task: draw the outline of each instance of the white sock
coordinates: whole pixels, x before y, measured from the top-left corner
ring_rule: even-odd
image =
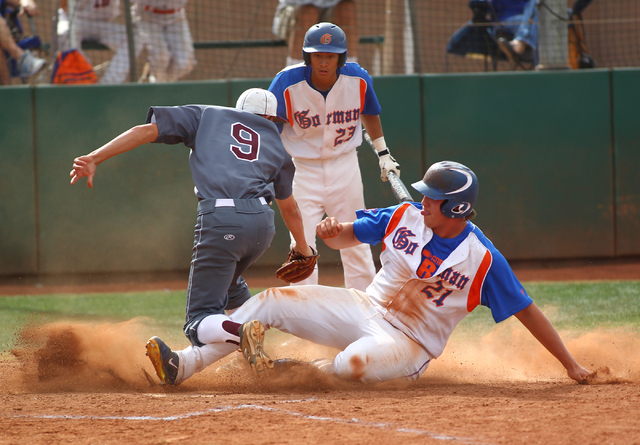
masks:
[[[239,337],[230,333],[225,330],[222,325],[224,321],[231,321],[227,315],[221,314],[214,314],[208,316],[201,321],[197,329],[198,340],[202,343],[207,344],[220,343],[224,343],[229,341],[234,342],[236,346],[239,344]]]
[[[180,383],[193,376],[196,372],[200,372],[208,366],[226,356],[237,349],[237,345],[229,343],[218,343],[214,344],[208,344],[202,347],[197,347],[191,346],[181,351],[176,351],[179,355],[179,368],[176,380],[176,384]]]

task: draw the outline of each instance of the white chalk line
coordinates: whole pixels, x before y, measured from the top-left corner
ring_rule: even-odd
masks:
[[[340,424],[354,424],[359,426],[382,429],[386,429],[401,433],[424,435],[434,439],[479,445],[481,443],[469,438],[463,438],[434,433],[426,430],[398,427],[389,423],[364,421],[356,418],[344,419],[330,417],[309,415],[292,411],[282,410],[282,409],[252,404],[242,404],[233,406],[229,405],[173,416],[98,416],[76,415],[15,415],[11,417],[16,418],[51,419],[80,420],[121,420],[144,421],[176,421],[205,415],[215,413],[227,412],[237,410],[250,409],[277,413],[310,420],[323,421]],[[316,401],[316,398],[300,399],[275,402],[280,404],[287,403],[296,403]]]

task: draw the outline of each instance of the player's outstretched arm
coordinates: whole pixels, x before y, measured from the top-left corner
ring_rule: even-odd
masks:
[[[549,352],[557,358],[565,367],[570,378],[577,381],[585,379],[590,373],[587,369],[578,364],[566,348],[559,335],[546,317],[534,303],[533,303],[525,309],[515,314],[515,316]]]
[[[294,239],[296,244],[293,248],[293,250],[302,254],[305,256],[312,256],[314,253],[309,246],[304,234],[304,228],[300,210],[292,194],[289,197],[283,200],[276,199],[276,203],[278,206],[285,224],[291,233]]]
[[[337,250],[357,246],[361,243],[354,234],[353,223],[339,223],[335,217],[327,217],[316,226],[316,234],[325,241],[326,245],[333,249]]]
[[[73,167],[70,173],[71,179],[70,183],[73,185],[81,178],[86,176],[88,178],[87,185],[92,188],[96,169],[99,164],[112,157],[133,149],[141,145],[155,141],[158,137],[158,133],[157,124],[153,123],[134,127],[118,136],[106,144],[87,155],[78,157],[74,160]]]

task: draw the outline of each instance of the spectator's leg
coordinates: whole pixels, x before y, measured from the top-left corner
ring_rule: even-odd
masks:
[[[191,72],[196,63],[193,42],[188,22],[185,15],[184,20],[180,20],[166,27],[166,39],[169,51],[171,55],[171,63],[167,75],[169,81],[175,81],[185,76]]]
[[[16,61],[18,76],[22,78],[26,78],[35,74],[41,70],[46,64],[46,60],[35,57],[29,50],[26,51],[19,47],[14,40],[9,27],[3,18],[0,17],[0,52],[3,52],[3,66],[0,70],[0,76],[4,76],[4,78],[0,77],[0,84],[7,85],[11,83],[11,74],[6,63],[6,58],[3,49]],[[6,70],[6,74],[2,73]]]
[[[22,56],[24,52],[15,42],[8,26],[4,19],[0,19],[0,48],[4,49],[13,59],[18,60]]]
[[[126,30],[125,25],[111,22],[102,21],[93,23],[93,34],[84,36],[87,38],[97,37],[99,41],[115,52],[104,74],[98,83],[105,84],[119,84],[127,81],[129,72],[129,57]]]
[[[142,32],[146,34],[147,43],[146,48],[148,55],[150,74],[155,77],[156,82],[169,82],[168,71],[169,64],[171,60],[171,56],[164,34],[164,28],[159,24],[142,19],[140,23]]]
[[[146,48],[149,54],[148,58],[150,67],[150,74],[154,76],[157,82],[170,82],[168,68],[171,60],[168,46],[163,37],[161,36],[158,38],[154,39],[153,44]]]
[[[521,17],[521,24],[516,31],[512,43],[514,49],[518,54],[522,55],[529,46],[534,52],[537,48],[538,36],[538,9],[535,0],[529,0],[525,7],[525,8]]]
[[[341,28],[345,33],[347,38],[348,52],[348,60],[357,62],[359,39],[359,33],[357,25],[356,8],[355,2],[352,0],[343,0],[334,7],[333,19],[335,24],[341,27]]]
[[[3,51],[1,47],[0,50],[0,85],[10,85],[10,79],[9,72],[7,64],[7,60],[5,56],[4,49]]]
[[[302,62],[302,48],[304,41],[304,37],[309,28],[318,22],[319,18],[320,10],[316,7],[312,5],[302,5],[297,8],[296,13],[296,23],[289,42],[289,56],[287,64]]]

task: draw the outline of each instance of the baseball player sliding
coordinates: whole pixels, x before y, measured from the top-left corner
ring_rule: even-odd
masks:
[[[381,109],[373,88],[373,81],[367,72],[356,63],[347,63],[347,45],[345,33],[335,24],[324,22],[313,26],[306,33],[302,50],[304,63],[287,67],[276,76],[269,87],[278,100],[278,116],[286,121],[281,134],[284,146],[291,156],[296,167],[293,192],[303,215],[306,238],[315,249],[315,227],[325,215],[335,216],[339,221],[354,221],[357,210],[364,207],[363,187],[356,150],[362,143],[362,124],[371,137],[378,153],[382,180],[387,181],[387,170],[400,175],[399,166],[390,155],[384,139],[380,117]],[[376,273],[370,246],[358,245],[340,250],[346,287],[365,290]],[[298,284],[318,284],[318,271]]]
[[[248,323],[243,326],[231,322],[225,311],[231,312],[251,297],[247,284],[241,275],[269,246],[275,233],[274,213],[268,204],[275,199],[284,220],[296,243],[294,250],[308,256],[313,254],[306,242],[300,212],[292,194],[293,164],[283,146],[276,125],[276,100],[272,93],[261,89],[249,89],[240,96],[235,109],[216,106],[192,105],[173,107],[150,107],[145,124],[134,127],[89,154],[75,159],[70,173],[72,185],[85,176],[88,180],[88,186],[92,188],[97,166],[108,159],[147,143],[183,144],[191,149],[189,160],[198,201],[198,212],[187,294],[185,333],[196,350],[208,343],[229,342],[247,349],[247,344],[262,335],[259,324]],[[147,352],[161,381],[168,384],[176,383],[177,357],[157,336],[147,342]]]
[[[268,289],[250,299],[231,316],[233,323],[250,323],[257,336],[245,354],[263,374],[287,368],[287,360],[279,360],[274,364],[264,351],[262,339],[263,326],[270,326],[313,342],[342,350],[333,360],[319,361],[312,365],[346,379],[368,382],[377,382],[400,378],[415,380],[426,370],[430,362],[440,356],[455,326],[478,305],[489,307],[496,323],[515,316],[551,354],[563,364],[570,378],[580,382],[590,373],[571,356],[555,329],[527,294],[502,255],[471,220],[475,214],[474,207],[478,192],[478,181],[473,171],[460,163],[444,161],[433,164],[413,187],[423,195],[422,203],[404,203],[394,207],[359,211],[356,221],[341,223],[333,217],[326,218],[317,227],[317,233],[331,248],[340,249],[364,243],[370,244],[383,243],[381,258],[382,268],[366,291],[318,286]],[[189,348],[179,353],[179,367],[175,382],[180,383],[205,367],[233,351],[235,345],[216,343],[197,349]]]

